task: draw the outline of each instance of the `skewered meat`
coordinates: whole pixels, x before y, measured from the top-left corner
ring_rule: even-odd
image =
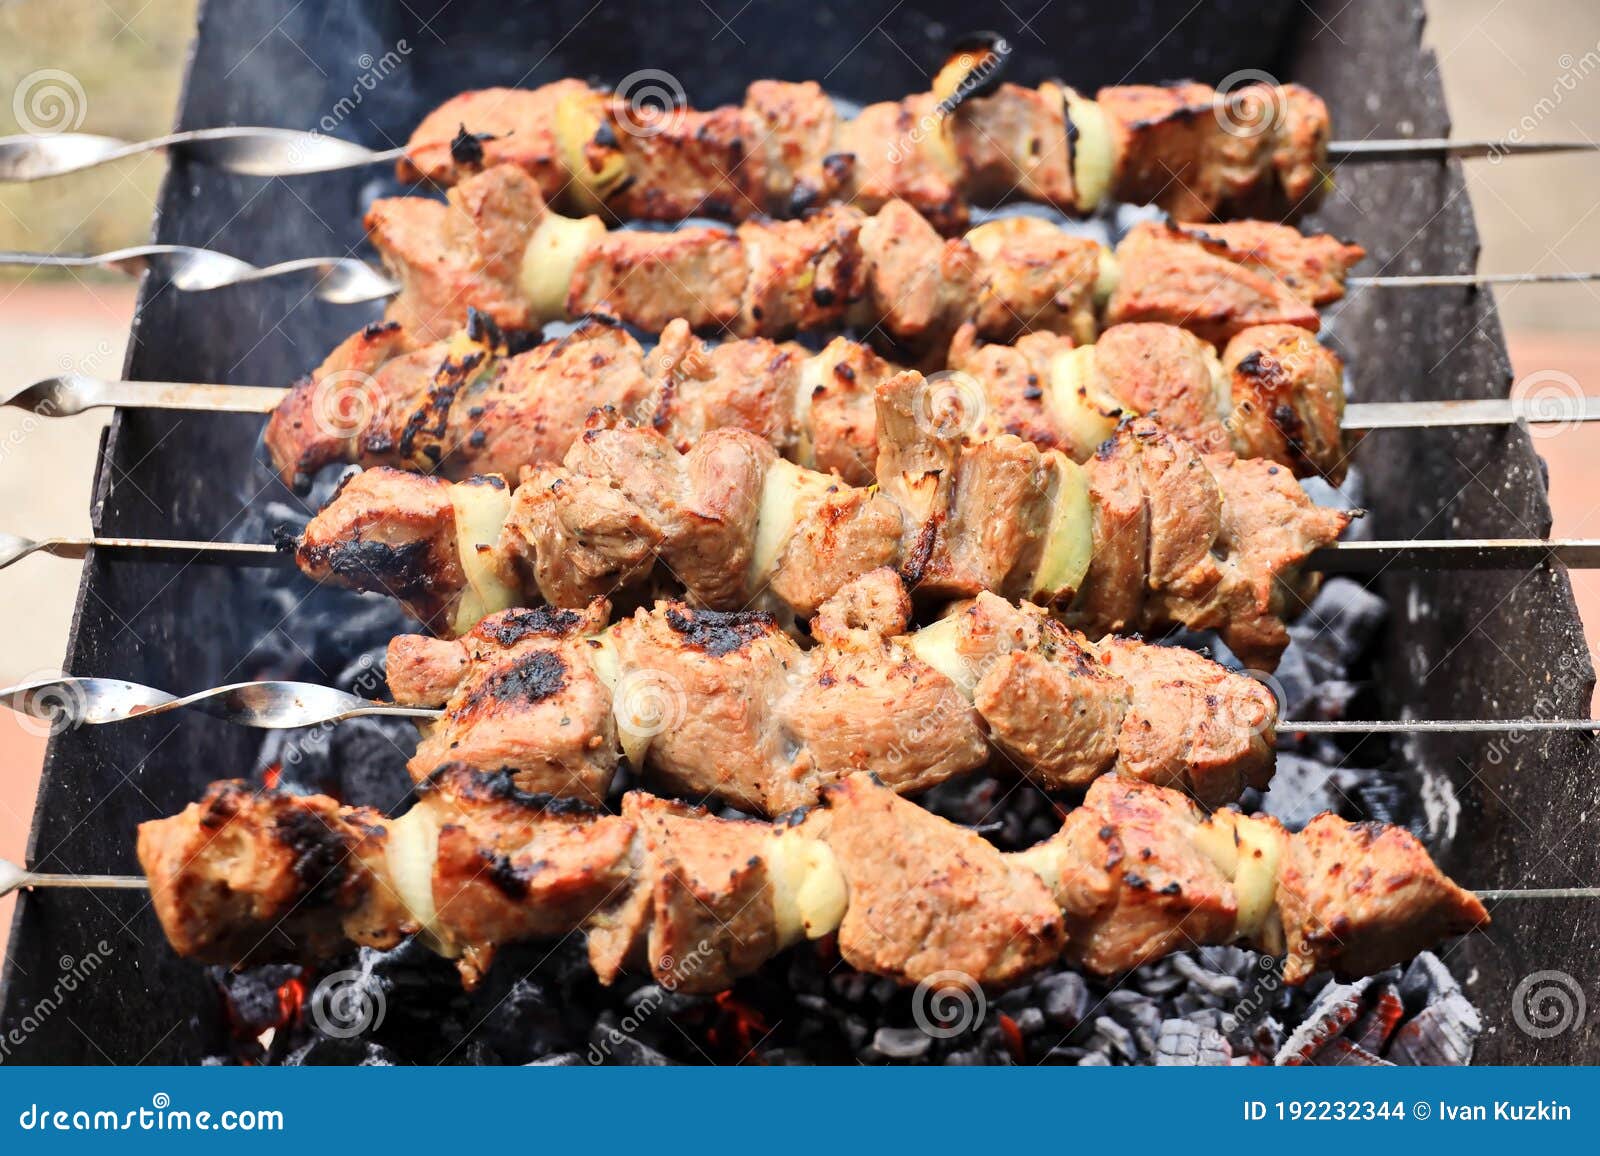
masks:
[[[378,200],[366,215],[368,234],[403,287],[388,313],[423,340],[445,337],[470,305],[509,329],[600,312],[655,333],[680,316],[697,330],[785,338],[796,332],[859,323],[924,356],[938,358],[959,325],[972,321],[985,339],[1007,341],[1029,331],[1055,332],[1088,342],[1099,324],[1157,320],[1190,328],[1217,344],[1253,325],[1282,323],[1317,329],[1316,307],[1342,296],[1344,274],[1364,254],[1360,247],[1260,221],[1200,229],[1148,224],[1134,230],[1114,254],[1038,218],[1016,217],[984,223],[957,239],[946,239],[905,200],[888,199],[870,215],[852,206],[831,205],[795,221],[746,221],[735,230],[693,225],[670,231],[606,231],[598,217],[567,218],[545,207],[533,178],[520,168],[502,164],[451,188],[447,203],[414,197]]]
[[[606,628],[603,602],[587,611],[511,610],[489,616],[458,641],[403,634],[390,643],[386,670],[397,703],[444,708],[443,718],[427,727],[409,769],[418,781],[451,761],[484,771],[510,770],[520,790],[603,802],[620,757],[685,795],[721,798],[745,811],[773,815],[816,802],[822,789],[851,771],[868,770],[897,792],[915,792],[991,762],[991,742],[1006,765],[1050,789],[1078,788],[1111,771],[1188,791],[1211,806],[1236,801],[1245,786],[1267,786],[1277,705],[1268,688],[1190,652],[1121,638],[1094,644],[1030,604],[1013,605],[989,593],[953,607],[939,623],[908,634],[911,601],[895,573],[880,569],[855,580],[822,606],[810,629],[819,644],[804,651],[765,613],[698,610],[680,602],[662,602]]]
[[[265,442],[289,483],[337,461],[417,469],[459,479],[477,473],[516,474],[523,466],[556,463],[582,432],[590,409],[604,406],[658,430],[682,452],[714,428],[733,427],[757,432],[785,458],[856,484],[872,483],[877,452],[875,388],[900,370],[864,346],[838,337],[819,352],[757,338],[709,344],[696,338],[682,319],[670,322],[650,356],[618,326],[592,319],[570,335],[513,355],[487,320],[475,313],[469,331],[406,353],[398,324],[368,327],[343,343],[315,373],[297,385],[269,421]],[[1087,348],[1052,333],[1027,334],[1013,345],[981,344],[971,324],[957,332],[948,360],[976,438],[1010,434],[1085,460],[1127,415],[1157,414],[1163,426],[1208,452],[1233,452],[1291,466],[1297,474],[1342,479],[1347,448],[1340,430],[1344,402],[1339,359],[1294,326],[1258,326],[1236,335],[1220,358],[1204,341],[1174,326],[1141,323],[1112,326]],[[481,357],[464,387],[460,366],[474,355]]]
[[[1296,984],[1323,968],[1344,976],[1380,968],[1489,921],[1480,902],[1441,874],[1415,839],[1402,829],[1352,824],[1325,814],[1300,834],[1289,834],[1273,818],[1222,811],[1207,817],[1180,793],[1114,776],[1099,779],[1053,837],[1022,853],[1002,853],[976,834],[925,811],[861,774],[826,788],[822,808],[772,824],[721,819],[683,805],[632,792],[618,816],[517,791],[509,776],[450,766],[431,776],[412,811],[395,821],[327,800],[219,782],[180,814],[140,825],[137,847],[158,918],[177,952],[203,961],[240,966],[276,960],[318,961],[354,944],[391,945],[413,933],[458,962],[465,983],[476,984],[502,944],[584,930],[596,975],[609,984],[626,968],[645,967],[672,989],[719,991],[790,945],[836,932],[842,957],[860,970],[912,984],[956,968],[986,985],[1012,982],[1060,956],[1107,975],[1198,944],[1237,942],[1287,956],[1285,979]]]
[[[977,57],[951,60],[928,92],[865,107],[854,119],[840,118],[827,94],[814,82],[756,81],[741,105],[707,110],[643,108],[570,79],[530,90],[492,89],[463,93],[436,109],[416,128],[399,168],[402,179],[457,184],[488,165],[515,164],[530,174],[546,197],[582,212],[602,208],[617,217],[668,220],[697,215],[739,220],[760,216],[789,216],[828,202],[851,202],[872,210],[892,198],[904,199],[952,231],[966,223],[969,206],[1023,197],[1072,213],[1089,213],[1109,201],[1159,205],[1182,219],[1204,221],[1243,215],[1289,216],[1314,206],[1322,194],[1329,125],[1324,102],[1300,85],[1248,86],[1224,94],[1197,83],[1104,88],[1092,99],[1052,81],[1035,88],[983,82]]]
[[[493,610],[538,600],[572,608],[660,576],[678,582],[696,605],[735,611],[755,604],[808,617],[850,581],[880,566],[896,567],[919,596],[947,600],[992,593],[1061,606],[1089,633],[1157,629],[1173,623],[1216,630],[1247,665],[1270,669],[1288,641],[1281,614],[1306,592],[1298,569],[1313,550],[1336,539],[1351,515],[1314,506],[1286,469],[1225,454],[1203,455],[1144,418],[1125,423],[1086,465],[1009,436],[973,443],[940,426],[927,382],[906,372],[878,387],[878,487],[858,488],[778,459],[770,444],[743,430],[715,430],[682,455],[660,433],[597,414],[560,466],[531,469],[513,496],[484,478],[463,485],[384,469],[362,472],[306,527],[296,559],[310,577],[397,596],[434,631],[461,633]],[[385,522],[381,512],[391,490],[404,495],[398,522]],[[435,573],[417,566],[454,548],[458,557]]]

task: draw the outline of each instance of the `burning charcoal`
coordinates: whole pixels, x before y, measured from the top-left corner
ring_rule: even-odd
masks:
[[[499,999],[477,1034],[510,1063],[525,1063],[566,1043],[577,1042],[565,1040],[559,1009],[544,986],[527,977],[519,977]]]
[[[1045,977],[1034,983],[1035,990],[1041,994],[1043,1013],[1054,1023],[1066,1029],[1075,1028],[1087,1012],[1090,1002],[1090,994],[1087,985],[1082,976],[1074,972],[1063,971]]]
[[[926,1056],[933,1042],[932,1037],[917,1028],[881,1027],[874,1035],[870,1049],[880,1057],[895,1060],[914,1060]]]
[[[282,1061],[283,1066],[395,1066],[400,1058],[389,1050],[371,1041],[355,1038],[343,1038],[319,1035],[286,1056]]]
[[[1383,1059],[1362,1047],[1350,1039],[1342,1036],[1331,1040],[1310,1059],[1310,1063],[1315,1066],[1394,1066],[1390,1061]]]
[[[674,1061],[664,1054],[621,1030],[616,1015],[608,1010],[600,1012],[590,1033],[589,1061],[596,1063],[608,1063],[627,1066],[671,1066]]]
[[[1436,954],[1426,951],[1417,955],[1405,969],[1398,982],[1398,991],[1408,1014],[1415,1015],[1427,1007],[1450,994],[1460,994],[1461,988],[1454,976]]]
[[[982,1066],[988,1062],[981,1051],[974,1050],[960,1050],[947,1053],[944,1057],[944,1063],[949,1066]]]
[[[287,1015],[281,992],[286,984],[301,975],[301,968],[295,965],[268,965],[233,974],[221,968],[215,969],[226,1003],[227,1020],[235,1034],[244,1037],[256,1037],[268,1029],[282,1026]]]
[[[1279,754],[1271,788],[1265,796],[1262,809],[1280,821],[1291,831],[1298,831],[1316,815],[1326,811],[1340,812],[1344,803],[1334,768],[1308,758],[1286,752]]]
[[[561,1052],[545,1056],[529,1062],[523,1066],[582,1066],[587,1062],[581,1054],[573,1052]]]
[[[1113,1052],[1126,1061],[1137,1061],[1141,1056],[1134,1034],[1109,1016],[1098,1016],[1094,1021],[1094,1032],[1089,1045],[1093,1051],[1103,1049],[1109,1052]]]
[[[1347,1034],[1349,1039],[1362,1048],[1377,1055],[1381,1053],[1406,1012],[1395,980],[1396,976],[1377,977],[1368,994],[1368,1008]]]
[[[1212,968],[1207,961],[1203,961],[1188,953],[1183,953],[1173,957],[1171,962],[1175,971],[1195,986],[1215,997],[1235,1003],[1244,993],[1244,983],[1235,976]]]
[[[1109,994],[1103,1003],[1113,1019],[1127,1028],[1133,1036],[1138,1053],[1145,1056],[1154,1055],[1162,1014],[1156,1003],[1138,991],[1123,988]]]
[[[1278,1066],[1294,1066],[1312,1062],[1319,1051],[1333,1038],[1342,1034],[1356,1019],[1362,1009],[1362,998],[1370,982],[1370,978],[1364,978],[1349,984],[1329,983],[1309,1010],[1304,1021],[1289,1037],[1273,1060]]]
[[[1078,1066],[1113,1066],[1113,1060],[1103,1052],[1095,1051],[1088,1051],[1077,1062]]]
[[[404,722],[397,727],[394,720],[358,718],[340,724],[333,732],[332,745],[333,759],[340,777],[339,797],[348,804],[371,806],[386,812],[395,811],[411,793],[412,783],[405,764],[415,744],[413,735],[407,734]]]
[[[694,1009],[705,1006],[709,1001],[704,997],[669,990],[656,984],[645,984],[630,994],[625,1001],[625,1005],[636,1018],[659,1016],[665,1018],[679,1017]]]
[[[1311,606],[1290,628],[1291,637],[1303,648],[1309,668],[1319,679],[1344,678],[1351,663],[1359,658],[1375,637],[1386,616],[1387,606],[1381,598],[1353,580],[1335,577],[1323,584]]]
[[[1013,1017],[1019,1031],[1024,1038],[1030,1038],[1038,1034],[1045,1027],[1045,1015],[1038,1007],[1029,1007],[1022,1010]]]
[[[1216,1029],[1202,1026],[1186,1019],[1169,1019],[1162,1021],[1158,1035],[1155,1062],[1157,1066],[1216,1066],[1226,1064],[1233,1055],[1227,1041]]]
[[[1482,1030],[1482,1022],[1478,1010],[1457,990],[1446,993],[1441,999],[1427,1007],[1400,1028],[1388,1050],[1387,1057],[1397,1064],[1443,1066],[1465,1065],[1470,1062],[1476,1041]]]
[[[452,1061],[459,1066],[497,1066],[505,1063],[495,1049],[483,1040],[474,1038],[451,1057]]]

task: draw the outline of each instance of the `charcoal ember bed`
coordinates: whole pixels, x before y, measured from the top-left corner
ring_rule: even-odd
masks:
[[[137,897],[52,895],[19,903],[0,1028],[16,1024],[49,993],[58,958],[113,946],[96,984],[75,993],[71,1020],[99,1025],[92,1040],[55,1017],[8,1054],[18,1062],[734,1062],[751,1053],[765,1062],[1087,1062],[1464,1061],[1482,1019],[1479,1060],[1582,1059],[1594,1045],[1583,1032],[1535,1042],[1514,1029],[1510,994],[1521,975],[1548,966],[1594,980],[1595,925],[1561,906],[1496,910],[1497,931],[1362,985],[1286,992],[1254,956],[1217,949],[1161,963],[1107,986],[1056,970],[1010,992],[989,994],[978,1022],[950,1036],[919,1026],[915,995],[851,973],[822,950],[799,948],[720,999],[680,997],[639,982],[599,989],[571,940],[507,952],[477,994],[463,994],[448,965],[413,946],[331,962],[313,975],[276,968],[231,977],[176,960]],[[179,128],[235,123],[317,125],[347,92],[362,59],[407,41],[403,67],[334,128],[380,148],[402,139],[423,112],[464,86],[545,82],[567,74],[612,80],[645,66],[672,71],[698,103],[734,99],[756,73],[805,78],[837,59],[828,86],[857,100],[897,96],[926,82],[919,70],[972,16],[961,4],[896,4],[880,26],[905,52],[872,41],[877,11],[840,16],[821,4],[735,17],[735,37],[693,4],[552,2],[421,4],[207,0]],[[1303,716],[1486,716],[1585,711],[1592,677],[1564,575],[1385,575],[1370,593],[1347,581],[1328,584],[1279,673],[1289,708]],[[1018,32],[1013,77],[1027,83],[1062,74],[1085,86],[1262,68],[1325,93],[1342,136],[1443,135],[1446,125],[1437,83],[1418,41],[1420,5],[1377,0],[1305,4],[1134,0],[1108,19],[1102,6],[1058,0]],[[305,676],[374,694],[382,643],[404,624],[391,606],[276,575],[95,556],[87,568],[67,669],[186,690],[248,678]],[[192,714],[68,732],[53,739],[30,854],[41,869],[128,871],[135,823],[179,809],[213,778],[252,774],[390,809],[405,797],[406,728],[369,721],[270,739]],[[1267,805],[1293,824],[1324,808],[1407,823],[1469,887],[1574,883],[1542,862],[1593,798],[1596,751],[1573,737],[1526,741],[1486,765],[1476,739],[1306,745],[1285,754]],[[119,413],[107,436],[93,510],[99,532],[261,540],[308,508],[260,472],[258,420]],[[1381,442],[1356,454],[1371,530],[1387,535],[1541,534],[1549,518],[1526,434],[1461,431]],[[145,287],[127,372],[146,379],[287,382],[373,313],[326,308],[278,286],[187,296]],[[1350,359],[1352,393],[1361,400],[1503,395],[1508,375],[1491,300],[1453,292],[1354,300],[1339,312],[1332,340]],[[159,241],[226,246],[258,263],[359,246],[362,208],[395,185],[379,170],[265,183],[179,163],[163,192]],[[1454,167],[1417,164],[1351,170],[1315,224],[1360,240],[1388,272],[1470,268],[1477,240]],[[999,779],[948,786],[925,801],[1010,848],[1043,836],[1056,821],[1048,799]],[[340,1013],[382,1006],[382,1026],[353,1033]],[[1598,850],[1564,847],[1571,872],[1593,874]]]

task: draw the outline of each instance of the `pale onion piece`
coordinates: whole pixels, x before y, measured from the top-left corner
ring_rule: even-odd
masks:
[[[1113,141],[1105,113],[1095,101],[1067,89],[1067,114],[1076,132],[1073,151],[1073,180],[1077,207],[1081,212],[1092,213],[1109,199],[1114,174],[1115,160]]]
[[[589,639],[584,649],[597,676],[609,689],[614,691],[620,678],[620,657],[611,633],[612,627],[608,627]]]
[[[1053,453],[1049,458],[1057,470],[1050,525],[1042,548],[1033,586],[1033,596],[1044,601],[1065,601],[1076,594],[1088,572],[1093,552],[1093,512],[1087,475],[1083,468],[1063,454]]]
[[[547,210],[540,219],[524,253],[520,271],[520,286],[536,318],[542,321],[565,319],[567,312],[567,298],[576,265],[586,249],[599,241],[607,230],[599,217],[570,218]]]
[[[819,352],[802,362],[793,407],[793,419],[797,435],[795,461],[809,469],[815,466],[815,447],[812,429],[812,411],[815,394],[822,388],[832,368],[832,362]]]
[[[1097,268],[1097,277],[1094,290],[1094,298],[1097,309],[1103,310],[1116,290],[1120,282],[1120,263],[1116,254],[1112,249],[1102,246],[1098,255]]]
[[[1057,353],[1051,360],[1048,401],[1048,408],[1061,431],[1074,459],[1083,460],[1090,456],[1097,447],[1113,435],[1126,408],[1120,401],[1105,394],[1097,387],[1094,369],[1095,350],[1091,344]]]
[[[510,488],[505,485],[495,486],[484,481],[453,484],[450,489],[460,561],[468,584],[457,605],[453,626],[457,634],[464,633],[487,615],[514,607],[518,601],[518,592],[501,578],[491,561],[511,505]]]
[[[831,476],[806,469],[784,459],[778,459],[769,466],[763,479],[755,535],[746,588],[756,592],[766,584],[792,535],[803,506],[821,498],[835,483]]]
[[[1047,840],[1012,856],[1012,861],[1037,875],[1053,895],[1059,894],[1063,875],[1062,861],[1067,852],[1065,847],[1054,840]]]
[[[1233,821],[1237,816],[1236,812],[1221,810],[1213,814],[1192,833],[1191,840],[1198,849],[1209,858],[1230,881],[1234,879],[1238,868],[1239,852]]]
[[[440,929],[433,888],[433,878],[438,848],[439,826],[429,806],[424,803],[415,806],[403,816],[388,823],[385,845],[385,855],[390,877],[398,897],[431,949],[446,955],[456,954]]]
[[[1279,868],[1287,837],[1282,828],[1270,819],[1237,815],[1234,822],[1238,837],[1238,866],[1233,880],[1237,909],[1237,926],[1240,937],[1265,945],[1271,943],[1267,935],[1275,931],[1281,935],[1281,927],[1275,929],[1269,926],[1269,917],[1275,909]]]
[[[573,181],[567,190],[588,208],[600,208],[626,175],[627,160],[615,146],[607,149],[599,170],[591,168],[589,150],[596,139],[608,114],[609,95],[591,90],[565,96],[558,102],[555,118],[555,130],[558,149],[563,164]]]
[[[961,652],[961,623],[958,615],[951,615],[925,626],[902,639],[919,660],[949,679],[970,702],[974,694],[978,673]]]
[[[796,828],[787,828],[769,836],[764,854],[771,891],[776,926],[781,944],[786,947],[805,939],[816,939],[837,929],[842,922],[848,902],[848,887],[832,850],[825,842],[802,834]]]
[[[1016,226],[1007,227],[1008,218],[1001,218],[983,223],[967,231],[963,238],[984,261],[992,261],[1005,240],[1008,231],[1014,230]]]

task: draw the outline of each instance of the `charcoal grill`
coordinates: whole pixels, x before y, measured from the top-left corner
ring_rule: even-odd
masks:
[[[755,74],[822,79],[831,90],[858,100],[892,98],[925,82],[918,69],[973,18],[962,4],[753,6],[723,20],[708,5],[537,0],[491,4],[206,0],[176,128],[245,124],[315,127],[340,108],[334,132],[379,149],[401,142],[424,112],[461,88],[586,76],[607,81],[648,66],[679,76],[697,104],[735,100]],[[1286,3],[1129,0],[1110,19],[1102,6],[1058,0],[1010,35],[1013,78],[1032,83],[1060,74],[1084,86],[1188,76],[1214,81],[1238,69],[1261,68],[1325,94],[1340,136],[1444,136],[1449,127],[1417,0]],[[254,677],[331,677],[402,624],[392,611],[345,593],[215,565],[189,567],[90,553],[74,619],[67,669],[184,691]],[[174,957],[138,894],[54,892],[22,896],[6,965],[0,1035],[49,998],[62,965],[111,947],[97,973],[8,1052],[20,1063],[189,1062],[215,1052],[227,1032],[213,978]],[[1578,716],[1587,712],[1594,678],[1566,575],[1534,574],[1383,574],[1373,584],[1393,609],[1377,658],[1383,712],[1428,717]],[[1481,736],[1416,735],[1393,753],[1425,804],[1421,820],[1442,866],[1469,886],[1560,886],[1593,880],[1600,854],[1578,819],[1596,804],[1597,748],[1578,735],[1549,734],[1487,748]],[[246,773],[261,764],[261,735],[187,714],[63,733],[51,740],[29,853],[39,870],[126,871],[134,866],[131,833],[136,822],[182,808],[209,780]],[[118,411],[102,441],[92,516],[98,534],[255,540],[302,506],[252,461],[261,423],[255,418]],[[1373,521],[1387,536],[1539,536],[1550,527],[1541,466],[1523,431],[1459,428],[1391,439],[1360,453]],[[143,285],[125,376],[144,379],[288,382],[372,312],[329,307],[269,284],[188,296]],[[1332,340],[1350,357],[1353,394],[1360,401],[1505,396],[1511,374],[1493,302],[1487,294],[1446,288],[1383,298],[1358,294],[1337,313]],[[258,181],[176,161],[160,196],[156,241],[224,247],[253,263],[358,249],[361,212],[373,197],[397,191],[387,171],[355,170],[290,181]],[[1514,1024],[1512,992],[1528,973],[1557,968],[1594,990],[1600,924],[1584,899],[1499,905],[1493,930],[1456,945],[1447,960],[1487,1019],[1478,1061],[1567,1063],[1600,1055],[1600,1025],[1536,1040]],[[1350,168],[1313,225],[1360,239],[1385,272],[1470,271],[1479,243],[1458,166],[1416,162]],[[400,66],[371,92],[358,89],[364,61],[404,45]],[[366,733],[374,757],[383,763],[382,736]]]

